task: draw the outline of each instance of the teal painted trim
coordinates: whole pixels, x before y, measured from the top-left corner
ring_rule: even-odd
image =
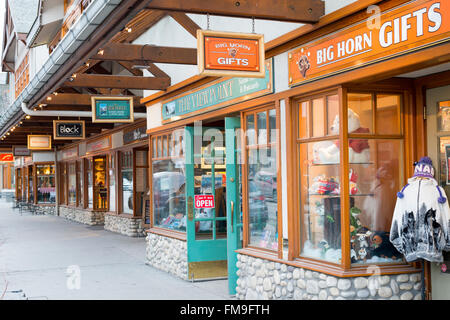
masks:
[[[225,118],[226,165],[227,187],[226,197],[227,199],[227,254],[228,279],[229,295],[236,295],[237,275],[237,269],[236,265],[237,259],[237,253],[234,251],[241,247],[240,234],[241,230],[239,226],[240,222],[240,214],[241,210],[240,197],[240,188],[239,165],[237,159],[237,150],[235,133],[235,129],[240,128],[240,117],[236,117],[232,118]],[[233,220],[231,216],[231,200],[235,204],[234,207]]]

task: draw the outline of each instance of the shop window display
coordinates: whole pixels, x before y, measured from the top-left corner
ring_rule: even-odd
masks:
[[[36,165],[37,190],[37,203],[54,203],[56,199],[55,180],[55,169],[54,165]]]
[[[338,95],[326,95],[309,100],[298,102],[299,130],[298,146],[300,190],[300,226],[301,256],[342,264],[342,245],[350,245],[350,261],[355,264],[399,262],[400,255],[389,242],[389,233],[395,202],[395,195],[403,180],[403,139],[400,122],[400,96],[395,94],[349,93],[347,97],[348,155],[348,166],[343,166],[340,153],[341,149]],[[342,206],[341,201],[346,201],[349,209],[350,244],[341,244],[342,234],[341,230]],[[349,184],[344,190],[341,184],[344,172]],[[308,118],[313,114],[314,122]]]
[[[76,180],[76,165],[75,163],[72,163],[68,164],[68,203],[72,205],[76,205],[76,194],[77,190],[76,189],[77,185]]]
[[[122,188],[122,213],[133,214],[133,151],[121,152],[121,166]]]
[[[249,244],[253,246],[276,251],[278,248],[278,222],[277,189],[277,162],[276,137],[277,133],[276,122],[276,109],[270,109],[253,113],[246,115],[246,124],[247,184],[247,201],[249,228]]]
[[[116,201],[115,180],[115,167],[116,169],[115,162],[115,156],[113,153],[109,158],[109,190],[110,194],[109,197],[110,198],[109,203],[109,211],[114,212],[115,212],[116,208]]]
[[[135,216],[142,216],[143,212],[144,201],[148,195],[149,191],[148,178],[148,150],[135,150],[135,158],[136,184],[135,182],[136,193],[135,202],[136,200]]]
[[[185,164],[185,160],[184,131],[181,130],[165,135],[165,139],[161,136],[152,137],[151,141],[152,155],[152,190],[153,226],[165,229],[186,232],[186,196],[185,183],[186,179]],[[163,145],[163,140],[169,144],[166,147],[167,156],[164,156]]]
[[[107,173],[106,170],[106,156],[94,158],[94,209],[102,210],[106,210],[108,207],[108,188],[106,182]]]
[[[33,166],[29,166],[27,170],[28,170],[28,176],[27,174],[28,182],[28,202],[30,203],[34,203],[34,177]]]

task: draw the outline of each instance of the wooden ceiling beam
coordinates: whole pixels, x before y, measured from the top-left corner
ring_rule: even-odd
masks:
[[[197,48],[166,47],[164,46],[145,45],[114,43],[110,43],[99,51],[91,58],[97,60],[124,61],[149,61],[155,63],[181,64],[192,65],[197,65]]]
[[[63,85],[71,87],[85,87],[90,88],[94,87],[99,88],[115,88],[130,89],[153,90],[163,90],[170,86],[170,78],[143,77],[125,76],[102,75],[80,74],[76,78],[72,78],[72,81],[66,81]]]
[[[207,14],[225,16],[262,19],[303,23],[316,23],[325,13],[325,9],[324,2],[320,0],[304,0],[300,1],[296,0],[242,0],[238,1],[234,0],[209,1],[201,0],[191,0],[187,1],[171,0],[153,0],[147,4],[147,8],[151,9],[171,11],[179,11],[187,13]]]

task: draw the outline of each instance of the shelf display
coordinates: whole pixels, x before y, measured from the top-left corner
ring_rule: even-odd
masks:
[[[299,125],[306,128],[299,128],[299,142],[298,146],[300,190],[301,256],[341,264],[343,260],[342,253],[342,234],[341,225],[344,205],[340,202],[345,201],[349,212],[345,214],[349,219],[350,237],[349,242],[350,260],[352,264],[387,263],[396,263],[401,260],[399,255],[389,242],[389,231],[395,204],[395,195],[403,180],[403,140],[401,135],[383,138],[383,134],[397,134],[401,133],[399,120],[400,100],[398,95],[367,93],[347,93],[348,110],[348,164],[341,163],[340,119],[338,113],[334,112],[331,118],[329,110],[333,110],[336,98],[330,95],[299,102]],[[345,172],[348,183],[345,189],[342,183],[342,176]]]

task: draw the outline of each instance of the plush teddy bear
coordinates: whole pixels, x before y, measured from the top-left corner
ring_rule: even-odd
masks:
[[[327,164],[339,163],[340,159],[339,145],[339,141],[324,141],[316,143],[313,147],[314,163]],[[369,145],[367,139],[349,139],[349,163],[364,163],[369,162],[370,154]],[[348,133],[368,133],[370,129],[361,127],[359,115],[349,108],[348,111]],[[331,135],[339,135],[339,116],[337,115],[334,120],[333,124],[331,127]]]

